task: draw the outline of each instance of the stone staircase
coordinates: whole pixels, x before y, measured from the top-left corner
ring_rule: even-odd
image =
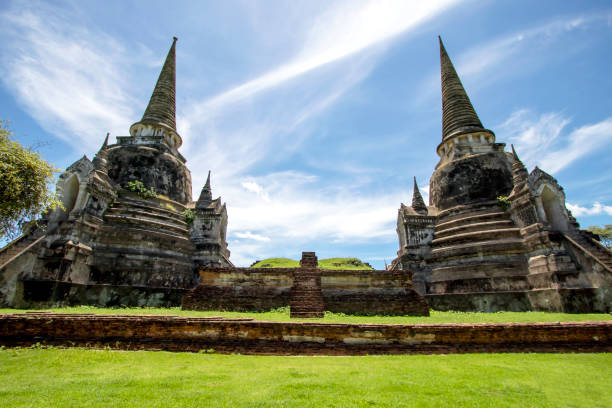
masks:
[[[6,266],[19,256],[32,248],[44,238],[44,231],[40,228],[36,228],[36,229],[20,236],[0,250],[0,270]]]
[[[437,302],[432,297],[450,295],[486,298],[486,293],[497,292],[513,292],[529,290],[528,269],[524,254],[525,249],[520,232],[507,213],[502,211],[497,205],[478,208],[465,208],[440,218],[440,222],[435,226],[434,235],[431,246],[432,250],[425,260],[432,269],[427,285],[427,300]],[[470,309],[470,301],[466,302],[466,310]]]
[[[189,237],[189,226],[185,221],[183,215],[179,212],[157,206],[152,202],[127,198],[121,198],[111,205],[104,215],[105,221],[110,224],[123,224],[142,229],[147,229],[173,235],[184,237]]]
[[[193,262],[188,255],[195,249],[189,238],[189,227],[180,211],[184,210],[175,203],[161,199],[145,200],[123,195],[111,205],[104,214],[104,224],[97,235],[95,253],[93,258],[91,280],[96,283],[157,287],[163,288],[168,287],[191,287],[195,278]],[[168,206],[173,206],[177,210],[171,210]]]
[[[303,252],[300,268],[295,269],[293,273],[293,285],[291,289],[290,306],[290,318],[320,318],[324,316],[324,304],[321,286],[321,275],[318,266],[318,261],[314,252]]]
[[[564,237],[575,244],[577,244],[585,253],[603,266],[610,272],[612,272],[612,252],[602,245],[587,232],[579,230],[569,231],[563,235]]]

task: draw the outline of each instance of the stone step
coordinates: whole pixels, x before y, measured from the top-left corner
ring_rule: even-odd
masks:
[[[110,213],[114,215],[123,215],[132,216],[136,218],[143,218],[148,219],[165,221],[172,224],[185,228],[189,228],[188,224],[184,220],[183,215],[179,214],[170,216],[165,213],[161,213],[153,211],[144,211],[139,209],[131,208],[118,208],[114,207],[108,209],[107,214]]]
[[[511,276],[487,278],[472,278],[458,279],[450,281],[435,282],[427,285],[428,289],[428,294],[443,294],[480,292],[503,292],[521,290],[530,290],[530,284],[526,275],[519,275],[517,276]]]
[[[457,218],[447,219],[448,218],[443,219],[436,225],[435,230],[436,233],[441,232],[447,229],[454,228],[466,225],[484,222],[499,221],[505,221],[510,219],[505,212],[499,211],[486,211],[484,212],[469,212],[461,214]]]
[[[110,207],[117,208],[138,208],[149,211],[153,212],[164,213],[169,216],[173,216],[182,217],[182,211],[176,211],[169,209],[153,205],[148,201],[132,199],[133,198],[122,197],[113,203]]]
[[[502,262],[473,262],[440,267],[434,268],[431,273],[430,282],[441,282],[459,279],[480,278],[489,278],[509,276],[525,276],[529,273],[527,263],[521,259],[521,260]]]
[[[184,236],[188,236],[189,233],[187,228],[185,228],[170,224],[146,219],[128,216],[110,214],[106,213],[104,217],[107,221],[117,224],[128,224],[145,229],[151,228],[157,230],[163,231],[163,232],[176,234]]]
[[[515,227],[514,223],[509,219],[504,220],[500,220],[481,222],[477,222],[469,224],[461,225],[456,227],[448,228],[442,230],[436,231],[434,237],[439,238],[456,234],[464,233],[487,230],[502,229],[511,228]]]
[[[522,254],[525,250],[522,238],[508,238],[495,240],[463,243],[435,248],[431,252],[427,258],[427,262],[431,264],[445,260],[449,260],[454,258],[463,259],[463,262],[467,263],[469,259],[481,259],[486,256],[499,254],[503,255],[516,254]]]
[[[474,243],[478,241],[487,241],[504,239],[515,238],[520,239],[520,228],[506,228],[504,229],[499,229],[479,231],[470,232],[451,235],[440,238],[436,238],[435,234],[431,244],[435,248],[437,247],[466,242],[469,243]]]

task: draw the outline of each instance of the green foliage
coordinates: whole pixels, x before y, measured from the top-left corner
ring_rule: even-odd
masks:
[[[42,407],[113,407],[130,408],[217,407],[301,407],[536,407],[612,407],[612,394],[610,383],[612,376],[612,353],[543,354],[529,353],[372,356],[262,356],[209,354],[206,349],[202,354],[141,351],[135,352],[54,348],[50,350],[23,349],[16,353],[11,348],[0,352],[0,393],[3,407],[19,408]]]
[[[373,269],[369,264],[361,262],[358,258],[331,258],[327,259],[322,259],[318,261],[319,268],[326,270],[371,270]],[[258,261],[251,265],[251,268],[295,268],[300,266],[299,261],[286,258],[269,258],[264,260]]]
[[[7,129],[5,121],[0,120],[0,236],[12,239],[19,235],[27,222],[34,221],[49,209],[61,208],[62,205],[57,196],[49,187],[54,182],[54,173],[60,171],[43,159],[41,155],[30,148],[24,147],[16,141],[11,140],[12,133]]]
[[[192,209],[187,209],[181,214],[183,214],[185,221],[188,225],[192,225],[194,221],[195,217],[195,211]]]
[[[599,236],[601,244],[612,250],[612,225],[607,224],[602,227],[594,226],[590,226],[587,230]]]
[[[501,195],[497,197],[497,200],[500,207],[505,211],[509,208],[511,203],[508,196],[505,196]]]
[[[368,264],[361,261],[357,258],[331,258],[327,259],[322,259],[318,261],[319,268],[329,270],[372,270],[373,268]]]
[[[157,198],[157,194],[152,186],[149,190],[140,180],[136,180],[128,182],[127,189],[138,194],[142,198],[146,199]]]
[[[286,258],[269,258],[264,260],[258,261],[251,265],[251,268],[296,268],[300,266],[298,261]]]

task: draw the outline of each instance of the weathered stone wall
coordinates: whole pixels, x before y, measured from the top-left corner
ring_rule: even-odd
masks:
[[[184,289],[120,285],[84,284],[46,280],[32,280],[19,281],[17,285],[18,291],[23,295],[23,300],[19,307],[33,308],[38,307],[57,307],[83,305],[90,305],[102,307],[175,307],[180,305],[182,296],[188,291]]]
[[[430,183],[430,204],[441,211],[460,205],[472,205],[480,202],[493,201],[500,195],[506,196],[510,194],[513,187],[511,163],[503,151],[495,151],[463,157],[437,168],[432,175]]]
[[[22,314],[0,315],[0,344],[7,346],[25,346],[37,343],[53,345],[182,351],[214,350],[215,352],[253,354],[319,354],[336,355],[429,353],[504,352],[612,352],[612,322],[472,324],[406,325],[348,324],[327,324],[307,322],[265,322],[240,319],[202,318],[167,316],[68,315],[37,313]]]
[[[122,187],[126,187],[130,181],[139,180],[148,188],[153,187],[158,194],[163,194],[175,201],[185,204],[192,200],[191,173],[182,161],[165,149],[163,145],[127,145],[125,146],[113,146],[108,149],[108,159],[109,165],[108,174],[111,179]]]
[[[340,313],[368,315],[373,314],[403,315],[408,314],[425,315],[429,313],[427,303],[410,287],[411,275],[410,271],[340,270],[321,270],[321,285],[325,310]],[[189,310],[231,310],[242,311],[257,310],[261,311],[290,305],[291,289],[293,282],[293,268],[201,268],[200,273],[200,284],[183,299],[183,308]]]

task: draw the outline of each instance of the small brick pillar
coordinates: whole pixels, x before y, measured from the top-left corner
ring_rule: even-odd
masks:
[[[302,252],[302,258],[300,262],[300,268],[296,268],[293,272],[293,285],[291,289],[290,310],[290,318],[320,318],[324,316],[324,305],[321,287],[321,276],[318,267],[318,260],[314,252]]]

